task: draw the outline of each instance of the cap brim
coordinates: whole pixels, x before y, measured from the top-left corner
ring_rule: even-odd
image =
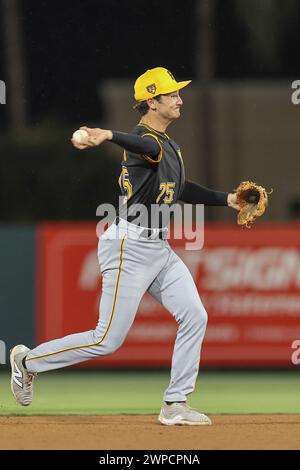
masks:
[[[169,88],[165,91],[161,92],[161,94],[166,94],[174,92],[179,90],[185,87],[190,84],[192,80],[187,80],[189,81],[176,82],[173,86]]]

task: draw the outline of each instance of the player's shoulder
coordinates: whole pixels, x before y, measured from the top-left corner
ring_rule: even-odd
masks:
[[[154,129],[146,124],[142,123],[140,123],[134,128],[134,132],[139,135],[142,136],[151,136],[151,135],[157,138],[162,141],[166,140],[170,140],[169,136],[167,136],[167,134],[158,131]]]
[[[132,129],[131,133],[137,135],[143,136],[147,131],[147,129],[143,126],[139,124],[137,125]]]

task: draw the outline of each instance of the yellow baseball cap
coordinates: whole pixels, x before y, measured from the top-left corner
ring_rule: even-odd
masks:
[[[188,85],[192,80],[177,82],[171,72],[165,68],[161,67],[157,67],[152,69],[148,70],[143,74],[138,77],[135,83],[134,88],[134,96],[136,101],[143,101],[152,98],[161,94],[167,94],[181,89]]]

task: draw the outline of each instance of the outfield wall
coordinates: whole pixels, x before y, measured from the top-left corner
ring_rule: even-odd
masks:
[[[250,230],[243,230],[230,224],[206,224],[204,249],[185,251],[182,241],[171,239],[170,243],[191,271],[209,316],[209,322],[202,355],[204,366],[281,366],[294,367],[300,363],[300,355],[292,346],[300,345],[300,224],[258,224]],[[94,223],[47,223],[39,226],[0,226],[0,306],[1,318],[0,331],[1,351],[0,364],[7,362],[8,351],[14,344],[23,343],[31,347],[44,341],[81,331],[94,329],[98,318],[98,308],[102,284],[97,257],[97,239]],[[171,315],[147,293],[142,300],[136,319],[122,348],[113,355],[80,365],[80,367],[92,366],[115,367],[129,366],[156,367],[169,367],[177,326]]]
[[[203,365],[224,366],[291,366],[292,342],[300,338],[300,224],[281,224],[257,225],[249,231],[229,224],[207,224],[205,231],[205,247],[201,250],[185,251],[182,241],[170,239],[170,243],[190,269],[209,315],[209,323],[202,354]],[[97,323],[99,298],[101,291],[101,279],[97,256],[97,240],[94,224],[66,223],[56,223],[39,226],[37,234],[38,248],[38,262],[37,269],[39,282],[37,310],[37,343],[76,332],[93,329]],[[136,319],[122,348],[113,355],[85,363],[80,366],[169,366],[177,327],[171,315],[147,293],[141,303]]]
[[[34,347],[35,341],[36,303],[36,228],[32,226],[8,225],[0,225],[0,339],[6,347],[6,362],[9,349],[14,345],[20,343],[24,343],[30,347]]]

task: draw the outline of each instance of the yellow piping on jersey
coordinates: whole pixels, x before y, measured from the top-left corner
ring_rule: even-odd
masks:
[[[169,141],[170,139],[170,138],[166,133],[158,131],[143,123],[140,123],[136,126],[143,127],[144,127],[148,129],[149,131],[154,132],[168,139]]]
[[[123,167],[122,165],[122,170],[118,179],[118,183],[121,189],[122,189],[122,185],[123,173]],[[127,161],[127,157],[125,149],[123,152],[123,159],[125,163]]]
[[[130,181],[129,176],[128,169],[124,166],[122,166],[122,172],[121,176],[122,176],[121,180],[122,186],[125,192],[127,189],[127,201],[132,195],[132,185]]]
[[[120,250],[120,258],[119,262],[118,275],[114,295],[114,299],[111,313],[109,323],[103,336],[98,342],[91,344],[73,347],[62,350],[57,351],[52,353],[38,356],[28,359],[26,359],[26,363],[31,361],[48,357],[66,352],[74,350],[93,347],[98,346],[103,342],[111,326],[114,315],[119,285],[120,277],[122,269],[123,255],[123,247],[126,235],[122,239]]]
[[[157,136],[151,133],[146,133],[145,135],[144,133],[142,137],[149,136],[153,137],[157,142],[159,144],[160,150],[158,157],[155,159],[153,159],[146,155],[143,155],[143,157],[147,160],[152,163],[158,163],[161,161],[163,152],[161,144]]]
[[[122,188],[122,181],[121,183],[123,171],[122,170],[118,179],[118,183],[121,190]]]

